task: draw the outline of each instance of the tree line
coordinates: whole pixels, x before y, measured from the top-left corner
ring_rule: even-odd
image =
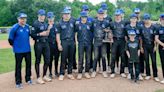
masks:
[[[44,9],[48,12],[49,11],[53,11],[55,14],[57,22],[60,19],[61,15],[60,11],[61,12],[63,8],[63,7],[68,6],[72,7],[72,16],[76,18],[79,17],[79,14],[81,10],[81,6],[84,4],[87,4],[90,8],[90,16],[91,16],[95,17],[98,9],[100,8],[100,3],[96,5],[94,5],[90,2],[87,0],[85,1],[87,2],[82,2],[78,0],[74,0],[73,2],[69,2],[68,0],[0,0],[0,26],[10,26],[17,22],[17,16],[19,12],[24,12],[28,14],[28,24],[32,24],[33,21],[36,20],[37,16],[37,11],[40,9]],[[159,14],[164,12],[164,1],[162,0],[148,0],[148,2],[140,3],[142,2],[134,2],[130,0],[117,0],[117,2],[115,6],[113,3],[109,2],[111,0],[106,0],[105,2],[107,3],[108,7],[108,13],[111,17],[112,16],[116,8],[122,8],[125,12],[125,18],[128,18],[129,16],[133,11],[133,9],[137,7],[141,9],[142,12],[141,13],[147,12],[151,14],[153,20],[158,20]]]

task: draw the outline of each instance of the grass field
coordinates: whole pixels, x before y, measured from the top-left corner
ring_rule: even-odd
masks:
[[[156,92],[164,92],[164,89],[159,90],[155,91]]]
[[[0,40],[7,40],[8,38],[8,34],[7,33],[5,34],[0,34]]]
[[[0,49],[0,74],[8,72],[14,71],[15,67],[15,62],[14,53],[13,53],[11,48],[7,49]],[[34,57],[34,52],[32,49],[32,61],[34,64],[35,59],[34,61],[35,58]],[[23,66],[22,67],[26,66],[25,65],[25,63],[23,60]],[[33,47],[32,48],[33,50]]]
[[[9,49],[0,49],[0,74],[12,71],[15,69],[15,60],[14,55],[11,48],[7,48]],[[157,54],[157,63],[158,67],[162,68],[161,67],[160,65],[162,65],[160,63],[159,54]],[[32,51],[32,61],[34,64],[35,59],[34,54],[33,47],[31,47]],[[23,68],[24,66],[24,61],[23,63]]]

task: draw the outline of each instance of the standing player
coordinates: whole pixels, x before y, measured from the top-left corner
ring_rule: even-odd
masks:
[[[16,88],[22,89],[23,87],[22,83],[21,70],[22,62],[23,58],[25,58],[26,66],[26,74],[25,79],[28,84],[32,84],[31,75],[31,54],[30,41],[29,37],[30,39],[30,29],[28,24],[26,24],[27,19],[27,15],[24,13],[20,13],[18,17],[18,23],[15,24],[11,29],[8,40],[10,44],[13,48],[13,52],[15,53],[15,63],[16,61],[15,68],[15,76]]]
[[[160,25],[158,27],[158,31],[157,29],[155,39],[156,41],[159,45],[159,51],[161,62],[162,69],[163,77],[164,78],[164,19],[164,14],[161,14],[160,17]],[[161,83],[164,84],[164,79],[162,80]]]
[[[50,61],[50,52],[48,40],[48,36],[51,28],[52,28],[52,25],[50,25],[48,26],[46,22],[45,24],[45,17],[46,13],[45,10],[41,9],[38,12],[38,19],[35,21],[34,22],[32,26],[31,35],[31,36],[35,41],[34,48],[35,52],[35,56],[36,60],[35,63],[35,67],[37,78],[37,83],[42,84],[44,84],[46,82],[50,82],[51,80],[50,78],[46,76],[46,74]],[[43,77],[44,78],[40,77],[40,64],[41,58],[42,54],[44,58],[43,74]]]

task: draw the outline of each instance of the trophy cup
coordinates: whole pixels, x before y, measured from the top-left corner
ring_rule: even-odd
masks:
[[[104,43],[112,43],[113,42],[113,38],[112,29],[111,31],[108,27],[107,29],[104,29],[105,33],[105,36],[103,40]]]

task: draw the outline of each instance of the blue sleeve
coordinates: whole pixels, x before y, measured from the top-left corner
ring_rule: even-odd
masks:
[[[17,30],[19,26],[15,25],[11,28],[8,39],[8,41],[11,46],[12,46],[14,41],[13,41],[15,37],[16,31]]]
[[[17,26],[15,24],[11,29],[9,34],[9,38],[8,39],[14,40],[16,29]]]

